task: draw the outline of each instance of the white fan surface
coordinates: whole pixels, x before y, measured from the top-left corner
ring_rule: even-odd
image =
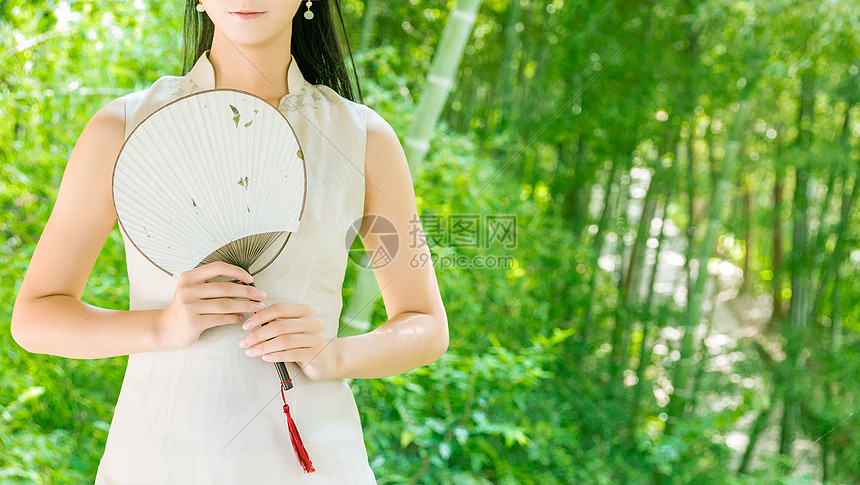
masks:
[[[289,123],[279,111],[258,97],[235,90],[219,89],[190,95],[168,104],[156,111],[135,128],[126,141],[118,157],[114,173],[113,188],[114,201],[121,227],[139,250],[164,271],[174,276],[194,268],[213,252],[237,240],[264,233],[294,232],[298,229],[305,200],[306,174],[299,143]]]

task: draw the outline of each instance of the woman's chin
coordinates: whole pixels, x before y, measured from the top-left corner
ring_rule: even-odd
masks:
[[[256,31],[250,29],[247,31],[240,31],[237,29],[224,35],[231,43],[237,46],[250,47],[263,47],[271,44],[276,36],[270,35],[266,35],[258,30]]]

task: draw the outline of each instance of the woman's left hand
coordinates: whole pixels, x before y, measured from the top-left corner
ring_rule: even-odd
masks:
[[[247,319],[242,326],[247,330],[260,327],[246,335],[238,344],[246,350],[246,354],[253,357],[261,356],[266,362],[294,362],[302,368],[302,372],[311,380],[321,380],[334,378],[337,366],[337,346],[333,344],[336,338],[326,338],[324,334],[324,325],[310,305],[302,304],[279,303],[263,309]]]

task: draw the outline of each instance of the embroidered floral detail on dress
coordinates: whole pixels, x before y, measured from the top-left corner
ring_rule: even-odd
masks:
[[[174,88],[171,93],[172,96],[181,97],[185,96],[203,89],[195,83],[191,77],[186,75],[186,76],[179,78],[179,80]]]
[[[185,90],[186,80],[185,78],[180,78],[178,82],[176,82],[174,87],[170,94],[171,96],[180,97],[182,96]]]
[[[188,84],[190,92],[191,93],[193,93],[204,90],[202,89],[204,88],[200,86],[193,81],[193,79],[189,78],[188,79]]]
[[[286,95],[280,103],[279,110],[285,110],[291,112],[293,112],[310,107],[314,109],[318,109],[318,103],[322,98],[322,96],[317,88],[305,84],[300,89],[298,93],[293,93]]]

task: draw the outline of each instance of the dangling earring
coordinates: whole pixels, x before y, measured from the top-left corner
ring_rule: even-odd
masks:
[[[202,13],[203,12],[205,11],[205,8],[202,3],[202,0],[198,0],[199,2],[195,7],[197,11]]]
[[[310,11],[311,6],[312,4],[312,0],[311,2],[310,0],[306,2],[307,10],[304,14],[304,18],[308,20],[312,19],[314,16],[313,12]]]

